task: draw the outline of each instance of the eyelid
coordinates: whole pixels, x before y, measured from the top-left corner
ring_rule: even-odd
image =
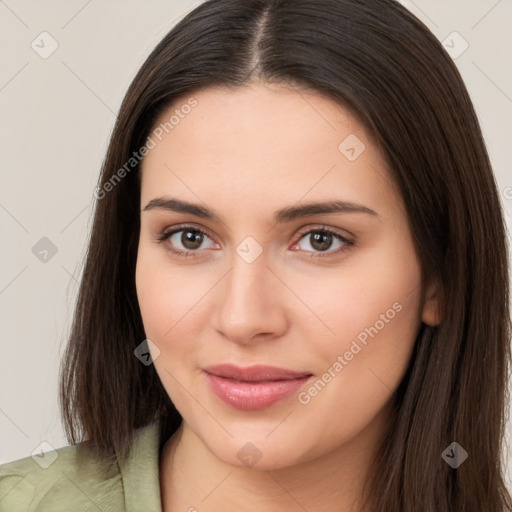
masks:
[[[322,224],[316,224],[318,225],[309,226],[306,228],[300,230],[298,234],[302,236],[311,232],[312,231],[323,231],[340,236],[341,237],[348,241],[355,241],[355,236],[345,230],[341,230],[340,228],[336,228],[332,227]],[[345,233],[349,236],[347,236],[342,233]]]
[[[201,227],[197,226],[192,223],[184,223],[186,224],[181,224],[174,226],[170,228],[165,228],[162,232],[157,235],[157,240],[164,240],[177,232],[182,231],[188,229],[192,231],[196,231],[202,234],[206,235],[213,240],[214,238],[206,228]]]

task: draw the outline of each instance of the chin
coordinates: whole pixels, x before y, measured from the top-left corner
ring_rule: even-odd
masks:
[[[276,441],[271,441],[262,437],[261,442],[256,439],[252,441],[234,439],[230,439],[229,446],[224,443],[209,448],[217,458],[230,465],[239,468],[260,471],[272,471],[287,468],[301,463],[307,458],[306,454],[299,454],[296,449],[296,445],[284,446],[276,437]]]

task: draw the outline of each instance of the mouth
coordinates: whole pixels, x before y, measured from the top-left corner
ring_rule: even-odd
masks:
[[[224,403],[239,409],[254,410],[266,408],[290,396],[300,389],[313,375],[308,372],[301,372],[270,366],[258,365],[246,368],[242,368],[232,365],[225,364],[203,368],[206,378],[211,390]]]

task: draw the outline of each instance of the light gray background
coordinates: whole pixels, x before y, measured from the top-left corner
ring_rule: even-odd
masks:
[[[93,210],[93,192],[118,108],[132,78],[151,50],[183,15],[202,2],[182,0],[122,1],[77,0],[57,1],[0,0],[0,147],[1,169],[0,207],[0,304],[1,338],[0,403],[0,463],[28,456],[44,440],[55,448],[67,445],[61,425],[57,399],[59,362],[69,329]],[[512,225],[512,174],[511,170],[512,68],[512,0],[402,0],[403,4],[422,20],[452,51],[475,105],[489,150],[506,211],[509,231]],[[43,263],[31,249],[43,237],[49,238],[58,250]],[[51,49],[52,40],[41,32],[48,32],[59,46],[49,57],[43,54]],[[508,453],[509,483],[512,479],[512,458]],[[511,438],[510,420],[507,439]]]

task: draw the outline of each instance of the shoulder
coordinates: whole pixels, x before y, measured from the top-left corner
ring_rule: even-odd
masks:
[[[69,510],[72,503],[74,510],[88,511],[102,509],[102,505],[119,505],[119,510],[123,509],[122,485],[120,472],[116,456],[111,459],[97,458],[82,444],[65,447],[39,455],[37,454],[0,466],[0,511],[13,511],[37,510],[42,512],[48,510],[56,511]]]
[[[77,510],[85,512],[103,510],[125,510],[127,495],[136,491],[125,487],[134,485],[139,477],[148,480],[152,499],[159,498],[158,471],[158,432],[157,423],[153,423],[136,431],[133,439],[125,452],[108,458],[96,456],[88,447],[86,442],[75,445],[63,447],[40,455],[36,454],[0,466],[0,512],[19,512],[33,510],[40,512],[55,512]]]

